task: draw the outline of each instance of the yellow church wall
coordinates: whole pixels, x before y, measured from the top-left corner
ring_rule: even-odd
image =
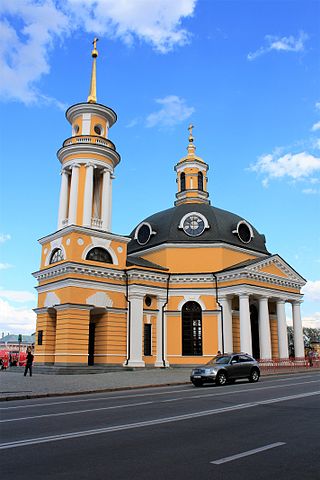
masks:
[[[126,264],[127,244],[119,240],[105,240],[104,248],[117,257],[118,264],[106,264],[83,259],[84,254],[90,245],[95,246],[92,243],[92,237],[83,232],[72,232],[62,236],[62,240],[61,243],[66,253],[66,257],[63,261],[55,263],[51,265],[44,265],[48,256],[53,249],[50,242],[47,242],[42,245],[42,252],[40,269],[48,268],[66,261],[82,262],[88,265],[94,265],[107,268],[109,267],[117,269],[121,269],[125,268]],[[83,211],[83,204],[79,208],[82,213],[77,215],[79,220],[81,218]],[[118,248],[123,250],[120,253]]]
[[[126,312],[117,312],[109,311],[100,315],[92,315],[91,320],[96,324],[95,331],[94,362],[96,364],[115,363],[124,362],[126,357],[127,320]]]
[[[239,352],[241,351],[240,344],[240,321],[239,316],[234,316],[233,314],[232,320],[232,324],[233,342],[233,349],[235,352]]]
[[[146,324],[150,323],[151,325],[151,355],[149,356],[143,355],[143,359],[146,365],[154,365],[155,361],[156,361],[157,347],[157,336],[156,321],[156,317],[155,315],[151,315],[151,317],[149,313],[149,315],[144,315],[144,322],[142,323]],[[144,338],[142,335],[142,352],[144,352]]]
[[[271,342],[272,356],[272,358],[279,358],[278,338],[277,324],[277,320],[275,319],[270,319]]]
[[[107,128],[107,124],[105,118],[101,116],[95,115],[91,115],[90,134],[96,136],[97,136],[97,134],[94,130],[95,125],[99,125],[102,126],[103,130],[103,134],[102,137],[104,137],[106,136]]]
[[[35,348],[35,363],[54,363],[55,342],[56,322],[56,317],[55,313],[44,312],[37,315],[37,333],[41,330],[43,331],[43,342],[41,346],[36,343]]]
[[[82,121],[82,115],[78,115],[74,120],[72,126],[74,130],[76,125],[79,127],[79,130],[77,134],[75,135],[81,135],[83,122]]]
[[[281,270],[274,265],[272,264],[267,266],[266,266],[260,269],[262,270],[259,271],[272,274],[282,277],[287,278],[289,277]]]
[[[115,292],[109,291],[99,290],[99,287],[93,288],[69,287],[64,287],[53,290],[50,292],[56,294],[59,299],[61,305],[68,303],[86,305],[89,298],[93,295],[99,292],[106,293],[111,301],[114,308],[126,308],[127,304],[124,292]],[[40,292],[38,298],[38,308],[42,308],[45,306],[45,302],[48,292]]]
[[[215,248],[203,248],[199,247],[195,248],[176,248],[164,248],[153,252],[142,254],[141,256],[146,259],[162,266],[168,267],[171,273],[216,272],[228,267],[246,260],[256,258],[256,256],[249,254],[219,247]]]
[[[88,339],[89,331],[90,313],[89,309],[83,309],[74,308],[70,309],[57,310],[56,331],[56,339],[55,364],[63,363],[76,364],[80,364],[87,365],[88,361]]]

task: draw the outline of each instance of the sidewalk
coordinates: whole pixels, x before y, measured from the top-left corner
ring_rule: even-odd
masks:
[[[0,372],[0,401],[68,395],[76,395],[82,393],[105,392],[157,386],[181,385],[190,383],[189,377],[191,371],[191,367],[186,367],[159,369],[146,369],[131,371],[122,371],[93,374],[63,375],[35,374],[31,377],[29,376],[23,377],[24,367],[10,367],[15,368],[15,372],[10,370]],[[273,375],[289,374],[293,374],[305,372],[309,374],[320,372],[320,368],[311,368],[295,369],[295,371],[285,369],[274,371],[261,372],[262,377]]]

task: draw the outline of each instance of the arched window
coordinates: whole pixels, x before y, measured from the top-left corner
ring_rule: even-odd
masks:
[[[183,171],[180,176],[180,187],[181,191],[185,191],[186,189],[185,173]]]
[[[202,355],[202,310],[200,306],[197,302],[191,301],[185,304],[182,309],[182,355],[189,356],[196,356]]]
[[[92,249],[87,253],[86,260],[96,261],[99,262],[112,264],[113,263],[112,258],[108,251],[103,248],[99,247],[95,247]]]
[[[50,264],[56,263],[60,261],[64,260],[63,251],[59,248],[55,248],[57,249],[54,249],[51,255],[50,260]]]
[[[204,191],[203,190],[203,176],[202,172],[198,172],[198,190]]]

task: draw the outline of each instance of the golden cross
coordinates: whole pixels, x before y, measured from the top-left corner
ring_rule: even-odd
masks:
[[[99,39],[98,38],[94,38],[93,43],[92,41],[93,45],[93,48],[96,49],[96,44],[98,40],[99,42]]]
[[[193,134],[192,130],[194,127],[191,123],[188,128],[190,136],[194,135]]]

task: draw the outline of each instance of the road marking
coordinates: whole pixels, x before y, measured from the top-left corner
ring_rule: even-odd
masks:
[[[263,447],[258,448],[241,453],[210,462],[212,464],[217,464],[217,465],[229,462],[244,457],[248,456],[267,450],[286,444],[283,442],[278,442],[276,443],[270,444]]]
[[[0,445],[0,450],[22,447],[26,446],[83,437],[120,431],[176,422],[207,416],[224,413],[232,411],[241,410],[258,406],[282,402],[309,397],[317,395],[320,395],[320,391],[294,395],[247,403],[216,409],[203,411],[175,416],[162,418],[127,424],[117,425],[96,429],[68,433],[43,437],[34,438],[17,441],[2,443]]]
[[[147,402],[142,402],[130,404],[120,405],[90,409],[81,410],[68,412],[57,413],[37,415],[33,416],[26,417],[22,417],[10,419],[0,420],[0,423],[14,422],[17,421],[37,419],[41,418],[50,417],[62,416],[94,412],[98,411],[125,408],[136,406],[143,406],[154,403],[155,402],[149,401]]]
[[[69,405],[79,403],[108,400],[123,399],[136,398],[138,397],[166,395],[174,393],[189,392],[190,394],[195,393],[195,390],[191,387],[177,390],[168,390],[164,392],[154,392],[138,394],[124,395],[126,394],[113,396],[113,395],[94,398],[90,398],[75,400],[66,400],[47,403],[35,403],[27,405],[23,405],[0,407],[0,411],[6,411],[27,408],[34,408],[52,406],[67,404]],[[236,393],[247,393],[253,391],[267,390],[269,389],[291,387],[298,385],[310,384],[320,382],[320,377],[319,380],[315,380],[303,382],[299,382],[282,385],[273,385],[260,387],[255,384],[248,384],[248,388],[242,389],[235,387],[231,390],[229,390],[219,393],[214,392],[212,393],[192,395],[185,397],[177,397],[171,401],[175,401],[178,399],[197,399],[202,397],[204,398],[212,396],[217,396],[232,395]],[[277,382],[283,381],[289,379],[276,379]]]

